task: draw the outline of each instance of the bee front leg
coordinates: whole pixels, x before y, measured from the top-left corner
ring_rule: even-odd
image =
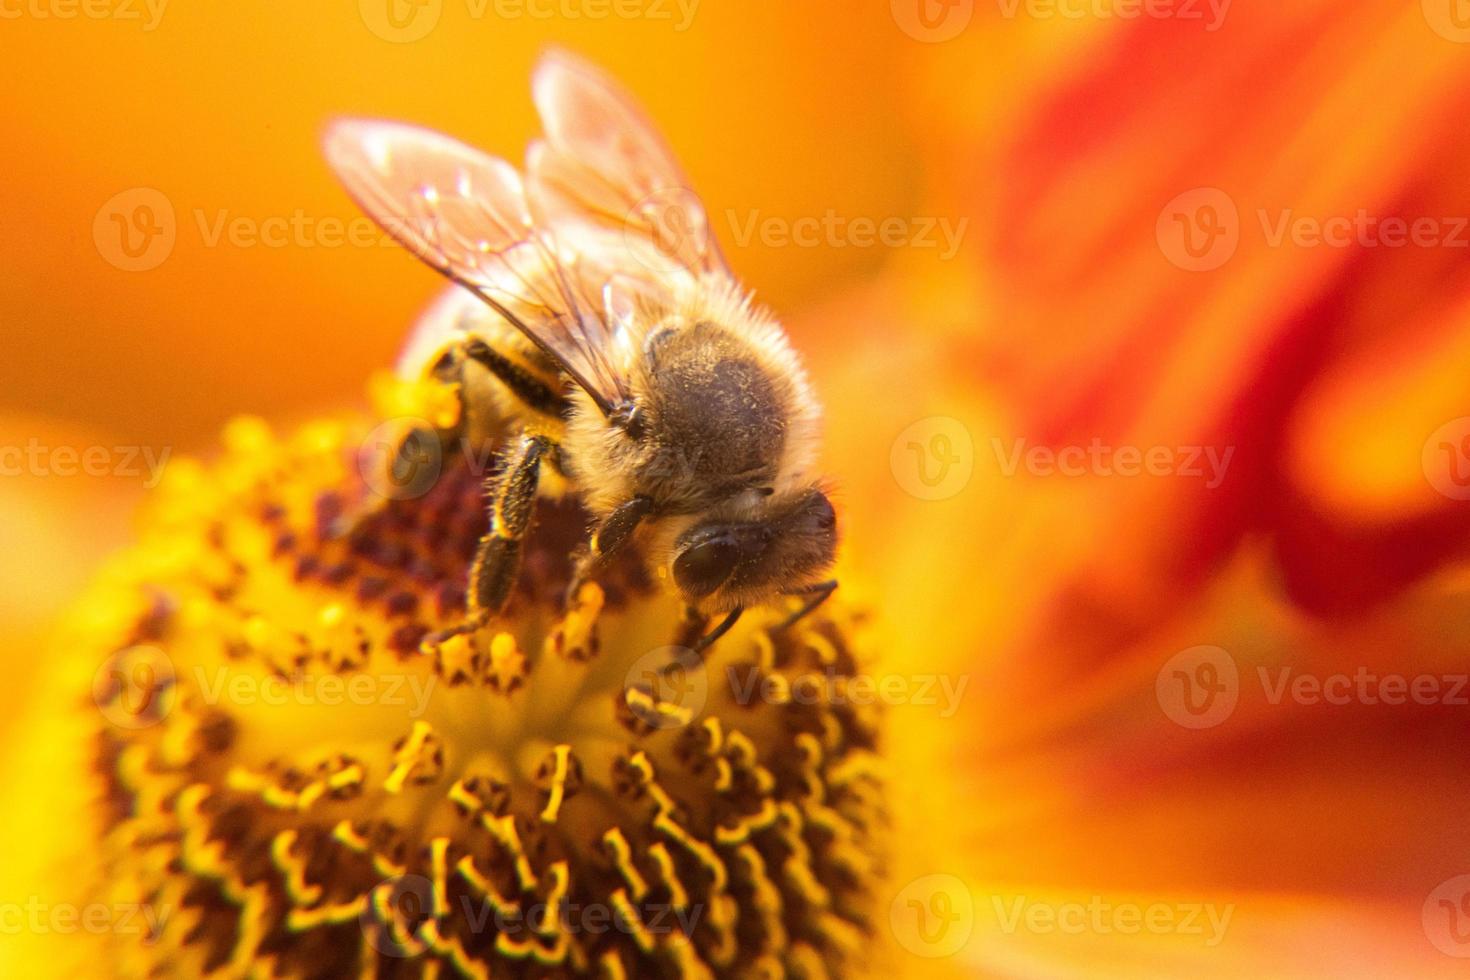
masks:
[[[744,607],[738,606],[732,610],[712,629],[707,629],[711,618],[692,605],[686,605],[677,631],[674,636],[673,645],[687,648],[693,653],[703,656],[704,652],[731,629],[743,615]]]
[[[832,579],[827,581],[789,591],[782,594],[798,596],[803,595],[811,596],[803,605],[774,628],[775,632],[783,631],[807,616],[829,598],[838,586],[838,580]]]
[[[531,525],[543,461],[559,451],[556,442],[545,435],[524,436],[509,458],[501,476],[491,487],[490,528],[481,541],[469,574],[468,611],[465,623],[433,635],[430,642],[440,642],[452,636],[477,631],[504,608],[516,583],[520,565],[522,543]]]
[[[593,533],[589,547],[578,557],[567,594],[568,605],[574,601],[582,586],[604,567],[608,560],[629,541],[639,524],[653,512],[654,506],[650,497],[636,496],[615,509]]]

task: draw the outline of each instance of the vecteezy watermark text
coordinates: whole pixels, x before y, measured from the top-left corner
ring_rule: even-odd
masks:
[[[33,437],[23,445],[0,445],[0,477],[18,477],[22,476],[70,478],[79,476],[96,477],[144,477],[143,486],[150,489],[157,485],[171,454],[169,447],[95,445],[84,447],[67,445],[51,446]]]
[[[675,32],[687,32],[693,21],[701,0],[462,0],[457,5],[469,20],[592,22],[615,20],[671,24]],[[382,39],[394,43],[410,43],[423,39],[435,30],[445,10],[447,0],[358,0],[359,15],[369,30]]]
[[[1172,264],[1189,271],[1205,272],[1220,268],[1235,255],[1244,237],[1261,243],[1267,248],[1324,249],[1470,249],[1470,215],[1411,215],[1375,214],[1362,207],[1350,213],[1304,214],[1291,207],[1254,208],[1253,217],[1259,236],[1232,196],[1217,187],[1197,187],[1178,195],[1166,204],[1156,220],[1156,238],[1161,251]]]
[[[1022,468],[1030,475],[1042,477],[1059,476],[1072,478],[1088,476],[1129,478],[1143,476],[1203,479],[1206,489],[1216,489],[1222,484],[1235,451],[1233,446],[1222,447],[1194,445],[1113,446],[1095,437],[1085,445],[1077,444],[1058,447],[1028,444],[1025,438],[1014,439],[1008,448],[998,436],[990,441],[1003,476],[1012,477]]]
[[[1327,247],[1342,248],[1357,246],[1368,248],[1470,248],[1470,218],[1463,216],[1376,216],[1361,208],[1351,215],[1314,216],[1297,214],[1294,209],[1286,208],[1273,213],[1259,208],[1257,215],[1266,243],[1273,248],[1288,244],[1303,248]]]
[[[1154,902],[1146,903],[1107,900],[1096,894],[1083,901],[1046,902],[1034,901],[1023,895],[1005,897],[991,896],[991,905],[1003,932],[1013,934],[1024,931],[1035,934],[1092,935],[1175,935],[1200,937],[1206,947],[1217,947],[1224,938],[1235,909],[1235,904]]]
[[[171,910],[166,906],[157,906],[146,903],[48,903],[32,895],[24,902],[0,902],[0,935],[39,934],[55,934],[64,935],[80,933],[143,936],[145,942],[159,934]]]
[[[37,20],[104,20],[141,23],[143,32],[151,32],[157,28],[163,16],[169,0],[0,0],[0,20],[16,20],[25,18]]]
[[[600,903],[542,902],[510,907],[482,898],[462,895],[447,910],[470,935],[543,936],[555,930],[576,935],[600,936],[611,932],[644,936],[692,935],[705,913],[702,903],[681,904],[650,902],[619,906]],[[359,915],[359,926],[378,952],[391,956],[415,956],[413,944],[420,941],[410,930],[388,928],[380,910],[389,910],[389,916],[404,923],[422,919],[425,910],[433,907],[434,886],[426,876],[408,873],[383,881],[374,889],[375,895]]]
[[[1377,673],[1361,665],[1351,674],[1341,672],[1325,675],[1296,672],[1291,666],[1271,667],[1262,666],[1257,668],[1259,682],[1269,705],[1278,705],[1285,701],[1306,706],[1388,705],[1393,706],[1412,704],[1423,706],[1433,705],[1470,706],[1470,674],[1426,674]]]
[[[966,216],[956,220],[941,216],[845,216],[830,208],[821,214],[792,218],[764,214],[757,208],[743,214],[735,209],[726,209],[725,216],[736,245],[743,248],[755,243],[765,247],[888,249],[908,248],[934,250],[941,261],[948,261],[958,252],[969,221]]]
[[[1435,706],[1470,707],[1470,673],[1426,673],[1380,672],[1361,664],[1350,671],[1315,673],[1289,665],[1257,665],[1252,673],[1241,672],[1234,656],[1217,646],[1195,646],[1173,655],[1160,669],[1156,678],[1156,696],[1163,713],[1181,727],[1196,729],[1214,728],[1228,719],[1242,699],[1248,696],[1274,708],[1286,704],[1310,708],[1354,706]],[[1252,691],[1243,679],[1253,677],[1258,690]]]
[[[939,717],[948,718],[955,715],[970,680],[970,675],[926,674],[849,675],[832,672],[802,674],[790,679],[763,673],[755,666],[726,668],[730,691],[736,703],[746,707],[758,700],[763,703],[824,704],[848,704],[858,706],[881,704],[888,706],[909,705],[938,708]]]
[[[205,705],[224,703],[236,706],[252,706],[317,705],[329,707],[343,705],[405,707],[409,718],[422,718],[434,690],[436,677],[416,674],[361,673],[348,676],[332,673],[257,676],[239,673],[220,667],[211,672],[196,666],[194,679]]]
[[[1172,20],[1188,22],[1202,22],[1204,31],[1212,33],[1222,28],[1233,0],[995,0],[1001,15],[1007,19],[1027,18],[1037,20],[1063,19],[1068,20],[1094,19],[1099,20]]]
[[[459,456],[472,474],[483,476],[492,472],[500,456],[500,447],[490,442],[476,442],[463,437],[451,440],[442,439],[427,420],[404,416],[385,421],[374,428],[361,443],[357,456],[359,471],[370,489],[386,499],[402,500],[419,498],[435,487],[447,459]],[[700,472],[705,455],[713,451],[709,446],[668,446],[652,451],[642,471],[655,477],[672,478]]]
[[[1202,24],[1205,32],[1216,32],[1222,27],[1233,0],[994,0],[1002,19],[1043,21],[1064,20],[1168,20]],[[926,43],[940,43],[953,39],[965,31],[974,16],[977,0],[890,0],[891,15],[900,29],[916,40]]]

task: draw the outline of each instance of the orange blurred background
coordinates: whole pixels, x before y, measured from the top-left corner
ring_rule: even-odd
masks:
[[[384,116],[433,126],[515,161],[536,129],[527,76],[542,47],[561,43],[599,62],[636,92],[684,162],[735,270],[784,317],[828,407],[827,467],[841,487],[845,588],[875,607],[887,668],[968,677],[963,709],[944,719],[908,706],[894,713],[898,824],[910,834],[904,874],[958,874],[980,895],[1214,903],[1238,908],[1227,940],[1004,929],[988,900],[970,944],[923,969],[1004,976],[1454,975],[1470,952],[1441,886],[1470,870],[1463,746],[1469,709],[1447,695],[1406,705],[1269,696],[1282,668],[1321,679],[1361,672],[1450,682],[1470,668],[1465,468],[1470,473],[1470,136],[1470,23],[1453,0],[1302,0],[1286,5],[1170,0],[895,0],[842,8],[719,0],[628,0],[622,5],[444,0],[232,5],[103,3],[109,17],[61,16],[66,0],[3,4],[0,121],[11,149],[0,200],[9,227],[0,272],[0,447],[107,447],[111,471],[67,478],[31,467],[0,482],[0,613],[7,673],[23,702],[36,677],[40,637],[105,554],[122,543],[147,475],[120,473],[123,449],[206,455],[227,418],[253,412],[281,424],[362,401],[366,376],[390,363],[410,321],[442,284],[395,246],[339,241],[339,228],[365,227],[320,160],[321,127],[336,114]],[[1230,716],[1193,728],[1171,715],[1172,658],[1202,646],[1222,650],[1236,672]],[[1159,471],[1127,476],[1092,460],[1074,475],[1023,451],[1084,449],[1165,450]],[[897,220],[897,243],[861,243],[857,221]],[[1210,452],[1224,463],[1213,486],[1184,465]],[[786,236],[800,221],[826,223],[811,243]],[[1390,219],[1424,231],[1394,242]],[[144,229],[170,229],[136,257]],[[955,452],[955,478],[929,480]]]

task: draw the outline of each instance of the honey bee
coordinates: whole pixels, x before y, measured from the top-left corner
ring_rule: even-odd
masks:
[[[510,412],[517,422],[488,486],[490,523],[471,568],[464,630],[477,629],[502,610],[513,589],[544,466],[565,476],[596,521],[574,581],[581,582],[634,539],[699,619],[723,613],[723,620],[696,643],[701,650],[729,629],[747,607],[792,595],[803,601],[782,627],[809,613],[837,587],[829,576],[837,541],[836,514],[814,470],[821,412],[801,363],[777,321],[736,281],[709,230],[708,217],[665,143],[633,101],[608,75],[566,52],[545,53],[534,70],[531,90],[545,133],[529,147],[523,175],[509,164],[443,135],[401,123],[350,119],[333,122],[325,137],[326,158],[353,198],[388,234],[456,284],[414,331],[399,368],[458,384],[467,426]]]

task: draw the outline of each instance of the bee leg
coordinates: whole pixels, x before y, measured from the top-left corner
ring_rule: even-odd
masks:
[[[742,615],[744,610],[743,606],[737,606],[711,631],[698,639],[691,647],[692,652],[702,655],[713,643],[719,639],[732,628]]]
[[[478,630],[503,609],[515,584],[519,572],[522,542],[531,524],[543,460],[556,453],[558,448],[553,440],[543,435],[524,436],[509,459],[501,477],[492,486],[493,496],[490,509],[491,527],[481,541],[469,574],[468,611],[465,623],[433,635],[429,642],[440,642],[452,636]]]
[[[427,372],[427,376],[447,385],[463,385],[463,367],[466,362],[472,361],[484,367],[514,396],[531,410],[550,417],[562,418],[568,403],[560,392],[477,337],[447,347]],[[392,449],[388,458],[388,478],[394,487],[407,486],[403,474],[415,475],[432,445],[443,458],[467,435],[470,410],[461,387],[459,421],[448,429],[435,429],[422,425],[409,429]],[[552,453],[549,458],[555,468],[561,473],[562,467],[559,453]]]
[[[527,407],[544,415],[559,418],[563,417],[567,407],[567,399],[558,391],[478,338],[471,338],[458,347],[460,356],[474,361],[484,367]]]
[[[829,598],[838,586],[837,580],[834,579],[790,591],[782,594],[791,595],[803,595],[812,596],[801,607],[776,626],[772,631],[777,632],[785,630],[808,615]]]
[[[582,585],[603,568],[609,559],[629,541],[638,525],[653,512],[653,501],[648,497],[636,496],[615,509],[593,533],[589,547],[583,551],[576,562],[567,595],[568,602],[574,600]]]
[[[421,486],[419,478],[424,466],[446,458],[460,443],[465,432],[467,411],[461,391],[459,418],[454,424],[446,428],[438,428],[422,420],[406,429],[392,445],[384,443],[370,448],[382,451],[382,469],[375,480],[368,481],[373,496],[346,522],[351,528],[377,514],[391,501],[421,496],[433,486]],[[460,356],[455,346],[445,351],[426,372],[425,378],[447,385],[459,384]]]
[[[555,443],[545,435],[524,436],[495,488],[491,509],[491,527],[483,539],[471,572],[471,610],[497,614],[504,606],[514,584],[519,565],[521,543],[530,527],[540,476],[542,458],[555,451]]]
[[[591,543],[591,554],[599,560],[605,560],[626,544],[639,524],[653,512],[653,501],[645,496],[636,496],[615,509],[594,533]]]
[[[427,376],[444,384],[459,387],[460,413],[456,424],[448,429],[431,430],[421,425],[407,433],[394,459],[396,465],[405,452],[412,453],[414,439],[437,435],[442,453],[446,455],[457,445],[463,444],[470,433],[472,407],[466,396],[464,368],[469,361],[483,366],[512,395],[528,409],[546,416],[561,419],[568,403],[557,390],[478,338],[470,338],[446,348],[432,367],[428,369]],[[564,474],[559,451],[547,456],[557,471]]]
[[[735,607],[716,627],[706,634],[704,631],[709,619],[695,607],[686,605],[680,627],[675,637],[674,646],[686,647],[690,652],[703,659],[705,651],[733,627],[743,613],[745,607]],[[662,668],[661,673],[667,673],[685,662],[680,658],[676,658]]]

